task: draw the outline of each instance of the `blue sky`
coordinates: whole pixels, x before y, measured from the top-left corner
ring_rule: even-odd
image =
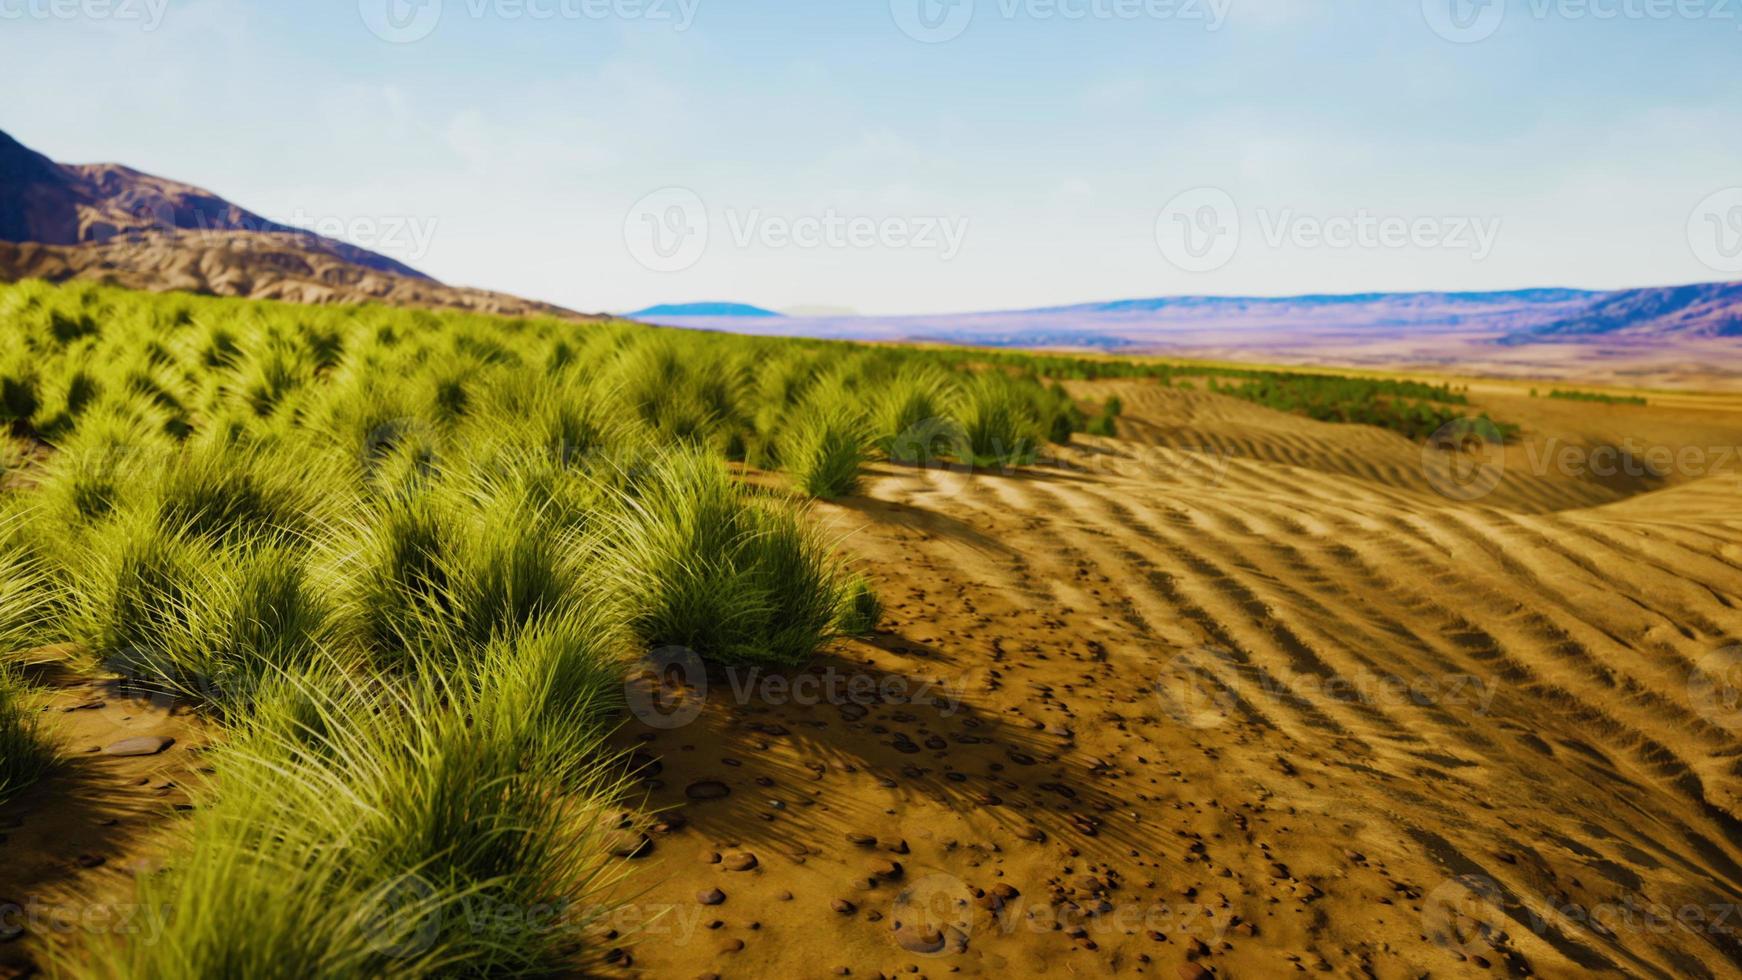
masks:
[[[12,83],[0,127],[61,161],[117,161],[201,185],[274,218],[334,230],[456,283],[500,289],[590,310],[626,310],[653,303],[725,298],[780,308],[827,306],[877,313],[977,310],[1180,293],[1259,294],[1558,285],[1604,287],[1734,279],[1690,243],[1704,203],[1742,178],[1742,0],[1525,0],[1492,0],[1448,21],[1449,0],[957,0],[934,9],[948,39],[925,44],[901,30],[920,0],[410,0],[406,32],[384,28],[388,0],[0,0],[0,61]],[[1239,218],[1235,248],[1212,268],[1178,260],[1157,229],[1184,193],[1209,189]],[[1418,229],[1405,240],[1325,240],[1365,220]],[[1461,44],[1435,33],[1434,23],[1475,25]],[[648,253],[645,235],[670,233],[676,254]]]

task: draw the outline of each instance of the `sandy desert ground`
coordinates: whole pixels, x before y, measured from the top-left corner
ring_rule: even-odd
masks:
[[[1340,976],[1733,976],[1742,966],[1734,904],[1742,897],[1737,722],[1726,647],[1742,630],[1742,535],[1737,462],[1659,480],[1532,469],[1530,447],[1618,441],[1719,448],[1742,437],[1734,399],[1666,409],[1553,404],[1499,387],[1483,401],[1532,422],[1499,489],[1475,504],[1449,501],[1422,476],[1421,449],[1385,432],[1310,423],[1210,395],[1131,386],[1122,440],[1086,440],[1050,466],[998,476],[882,469],[865,500],[823,509],[893,602],[886,633],[816,667],[812,686],[715,674],[701,702],[674,701],[621,734],[651,759],[649,809],[671,808],[640,859],[650,886],[620,921],[628,976],[1109,975],[1256,977],[1323,972]]]
[[[1742,398],[1684,395],[1647,407],[1551,402],[1499,381],[1475,390],[1480,407],[1527,427],[1497,486],[1477,500],[1454,500],[1436,489],[1422,448],[1382,430],[1319,424],[1201,392],[1130,383],[1082,385],[1077,395],[1124,398],[1121,439],[1083,438],[1042,465],[999,474],[879,466],[864,496],[816,510],[876,580],[890,614],[875,640],[848,642],[800,676],[717,671],[692,686],[638,684],[618,744],[636,754],[646,796],[615,833],[635,872],[618,897],[626,906],[595,926],[596,975],[638,977],[1149,975],[1189,980],[1283,976],[1735,976],[1742,967],[1742,710],[1742,460]],[[138,701],[69,675],[56,696],[77,756],[71,774],[31,790],[0,829],[0,897],[43,896],[37,942],[77,896],[120,894],[126,873],[151,866],[151,829],[199,766],[199,724],[171,705]],[[92,751],[137,734],[177,739],[160,755],[119,759]],[[30,942],[0,944],[14,971],[28,963]],[[148,933],[151,910],[130,910]]]

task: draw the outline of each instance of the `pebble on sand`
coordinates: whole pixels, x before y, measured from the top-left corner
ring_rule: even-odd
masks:
[[[176,742],[173,738],[154,736],[143,736],[125,739],[109,745],[102,750],[103,755],[117,757],[136,757],[157,755],[170,747]]]
[[[686,796],[692,800],[702,801],[722,799],[730,795],[731,790],[725,783],[715,780],[701,780],[690,784],[685,791]]]

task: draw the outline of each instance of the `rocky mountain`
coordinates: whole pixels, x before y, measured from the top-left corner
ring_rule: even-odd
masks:
[[[92,279],[137,289],[168,290],[311,303],[381,303],[521,315],[578,316],[561,307],[490,291],[449,286],[397,260],[357,246],[272,221],[201,188],[113,164],[72,165],[57,163],[0,132],[0,279]]]

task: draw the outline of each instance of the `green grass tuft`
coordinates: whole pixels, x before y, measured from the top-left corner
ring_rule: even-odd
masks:
[[[608,536],[607,559],[627,603],[632,628],[648,646],[683,645],[706,659],[729,664],[801,666],[834,634],[842,587],[839,569],[829,550],[796,509],[776,501],[751,499],[718,461],[694,452],[670,452],[656,459],[624,498],[624,512]]]

